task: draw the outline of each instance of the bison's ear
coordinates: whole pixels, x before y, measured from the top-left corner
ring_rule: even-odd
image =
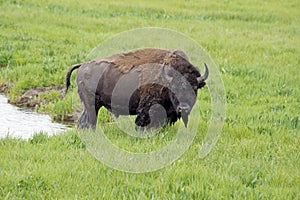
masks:
[[[171,83],[173,79],[173,77],[168,74],[170,73],[166,72],[165,66],[165,62],[162,67],[161,72],[162,79],[168,83]]]

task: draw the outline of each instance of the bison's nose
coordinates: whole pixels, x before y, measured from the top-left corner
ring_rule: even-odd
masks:
[[[191,107],[187,104],[185,103],[181,103],[183,104],[180,104],[177,108],[178,113],[183,113],[181,112],[188,113],[189,112]]]
[[[191,108],[188,104],[184,103],[181,103],[177,108],[177,112],[180,113],[181,116],[185,125],[186,128],[187,126],[188,120],[188,116],[191,109]]]

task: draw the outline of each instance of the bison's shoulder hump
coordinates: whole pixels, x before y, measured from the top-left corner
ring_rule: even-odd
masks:
[[[144,64],[151,63],[158,63],[162,64],[167,56],[172,52],[168,50],[162,49],[152,49],[148,48],[150,49],[143,49],[131,52],[118,54],[115,54],[111,56],[102,58],[98,58],[90,62],[96,62],[97,64],[103,62],[113,63],[116,68],[118,68],[119,71],[123,73],[127,73],[133,68]]]

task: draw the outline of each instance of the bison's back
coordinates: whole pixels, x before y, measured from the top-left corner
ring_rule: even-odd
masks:
[[[128,73],[132,68],[149,63],[157,63],[162,64],[167,56],[172,53],[172,51],[161,49],[152,49],[148,48],[150,49],[143,49],[132,52],[125,53],[119,54],[115,54],[111,56],[102,58],[98,58],[90,62],[98,63],[105,62],[116,64],[114,66],[122,73]]]

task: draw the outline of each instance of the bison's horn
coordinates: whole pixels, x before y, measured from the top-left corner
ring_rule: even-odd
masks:
[[[208,78],[209,72],[208,68],[206,64],[207,63],[204,63],[205,67],[205,74],[202,76],[198,78],[197,77],[198,84],[202,83],[203,82]]]
[[[173,79],[174,78],[165,73],[165,63],[164,63],[161,70],[161,74],[162,78],[168,82],[171,82]]]

